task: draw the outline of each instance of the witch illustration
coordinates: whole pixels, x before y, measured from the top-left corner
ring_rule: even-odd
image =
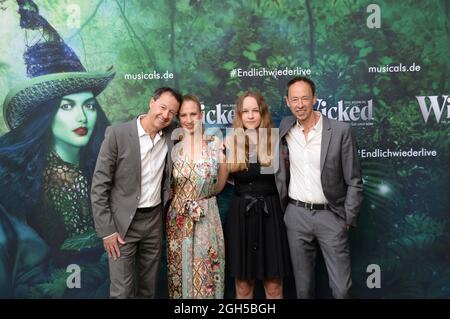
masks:
[[[74,52],[63,40],[52,26],[41,16],[35,3],[30,0],[18,0],[21,27],[25,30],[27,42],[24,58],[29,79],[9,92],[3,104],[4,118],[10,131],[0,138],[0,297],[89,297],[96,290],[88,289],[95,281],[87,273],[100,264],[103,248],[95,233],[90,204],[90,184],[96,160],[108,121],[96,98],[107,86],[115,75],[113,69],[100,73],[87,72]],[[64,278],[68,276],[66,269],[71,263],[81,267],[81,288],[55,287],[55,285],[66,285]],[[106,266],[104,277],[108,277]],[[104,297],[107,297],[107,283]]]

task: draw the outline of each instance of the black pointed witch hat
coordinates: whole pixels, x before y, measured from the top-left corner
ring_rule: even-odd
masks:
[[[5,99],[3,106],[4,119],[10,129],[14,129],[24,123],[31,111],[35,108],[44,106],[44,101],[83,91],[92,91],[95,97],[101,93],[113,78],[115,73],[111,66],[106,72],[87,72],[75,53],[64,41],[53,27],[39,14],[38,7],[30,0],[18,0],[21,28],[41,31],[41,42],[28,46],[24,55],[27,71],[27,75],[30,79],[22,83],[10,91]]]

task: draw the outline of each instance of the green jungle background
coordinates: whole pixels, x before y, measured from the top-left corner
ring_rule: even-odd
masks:
[[[88,71],[105,70],[113,64],[117,72],[116,78],[98,98],[111,123],[122,122],[147,111],[149,99],[155,87],[167,85],[198,95],[208,111],[217,104],[233,105],[240,92],[251,89],[260,90],[267,99],[276,123],[290,113],[284,102],[285,88],[290,76],[267,77],[231,77],[230,72],[237,68],[248,69],[265,67],[269,69],[299,68],[311,70],[311,78],[317,83],[317,96],[335,107],[341,101],[373,101],[373,118],[368,125],[353,125],[360,148],[402,150],[426,148],[438,152],[436,157],[404,157],[361,159],[364,179],[364,201],[360,214],[359,227],[351,231],[354,293],[355,298],[450,298],[450,182],[449,178],[450,140],[449,101],[443,102],[442,95],[450,96],[450,2],[445,0],[421,1],[377,1],[381,11],[381,28],[368,28],[371,13],[366,10],[371,1],[346,0],[322,1],[298,0],[213,1],[209,0],[154,0],[148,1],[126,0],[99,0],[93,1],[50,0],[37,2],[42,14],[77,53]],[[0,12],[0,101],[4,99],[9,89],[25,79],[25,68],[21,57],[24,51],[23,33],[18,24],[17,3],[7,1],[2,5],[8,9]],[[416,96],[437,96],[445,108],[440,122],[431,114],[427,124],[423,119]],[[368,66],[400,65],[421,65],[420,72],[392,73],[368,73]],[[381,266],[381,288],[368,289],[366,283],[370,263]],[[124,74],[153,73],[173,72],[174,79],[127,80]],[[330,297],[325,268],[321,266],[318,276],[319,297]],[[225,217],[232,190],[228,188],[219,198],[221,215]],[[80,6],[79,24],[73,22],[73,3]],[[0,135],[8,132],[4,121],[0,118]],[[225,295],[231,299],[234,295],[229,281]],[[288,283],[286,296],[295,297]],[[107,297],[98,292],[94,297]]]

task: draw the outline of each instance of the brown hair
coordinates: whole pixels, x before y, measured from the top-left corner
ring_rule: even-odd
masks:
[[[197,96],[196,96],[192,94],[187,94],[182,97],[182,102],[189,101],[191,101],[195,103],[198,107],[199,112],[201,113],[201,105],[200,101]],[[180,103],[180,109],[181,111],[181,107],[182,103]],[[180,112],[178,112],[177,115],[179,117]]]
[[[245,128],[242,119],[242,112],[244,99],[248,97],[253,97],[258,104],[261,120],[260,124],[258,128],[264,128],[268,130],[268,133],[266,142],[267,150],[269,150],[269,156],[260,151],[261,148],[259,144],[259,133],[258,136],[258,159],[262,166],[270,166],[272,154],[271,145],[272,147],[271,138],[271,130],[274,126],[268,106],[262,94],[256,91],[244,91],[238,98],[236,104],[233,122],[233,132],[232,139],[228,141],[229,145],[230,151],[227,155],[228,170],[231,172],[241,171],[248,168],[249,158],[249,142],[248,137],[245,133]],[[244,152],[245,156],[245,162],[239,162],[237,156],[237,155]],[[245,137],[245,144],[241,143],[237,143],[239,137]]]
[[[191,101],[195,103],[197,105],[199,113],[201,114],[202,113],[200,99],[199,101],[198,97],[192,94],[185,94],[182,98],[182,103],[180,104],[180,108],[178,113],[177,114],[177,119],[180,120],[180,113],[182,104],[186,101]],[[181,141],[183,138],[183,134],[180,134],[177,139]]]

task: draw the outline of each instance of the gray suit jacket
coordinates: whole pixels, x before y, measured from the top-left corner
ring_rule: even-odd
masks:
[[[346,220],[346,223],[356,227],[356,218],[358,213],[363,199],[362,193],[363,189],[362,185],[361,170],[357,150],[357,143],[348,124],[327,118],[323,115],[323,124],[320,162],[321,172],[321,182],[324,194],[329,203],[330,210]],[[287,133],[296,123],[297,119],[293,116],[289,116],[284,118],[280,124],[279,139],[279,167],[275,175],[276,182],[282,207],[284,210],[288,204],[289,167],[289,161],[296,160],[289,157],[289,149],[285,138]]]
[[[97,161],[92,181],[91,192],[92,209],[97,235],[102,238],[111,234],[117,232],[124,238],[134,216],[140,200],[141,188],[141,170],[140,147],[137,126],[137,118],[125,123],[108,127],[105,133],[105,138],[102,144]],[[170,125],[163,130],[163,132],[169,149],[162,181],[162,200],[164,209],[168,203],[170,192],[172,163],[171,152],[173,144],[170,136],[175,125]]]

